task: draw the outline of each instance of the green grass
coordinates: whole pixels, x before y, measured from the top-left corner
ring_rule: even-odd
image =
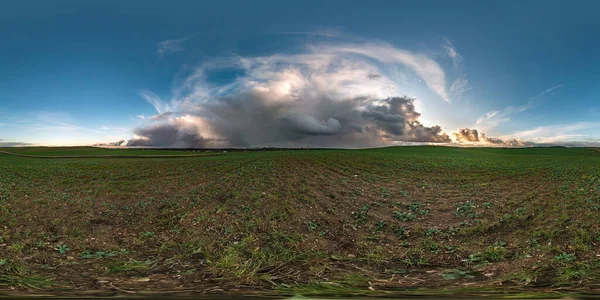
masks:
[[[159,155],[184,155],[197,154],[197,152],[186,151],[168,150],[140,149],[116,148],[103,148],[82,146],[80,147],[24,147],[4,148],[0,148],[1,151],[24,155],[41,156],[49,157],[50,156],[136,156]]]
[[[29,283],[37,288],[98,288],[84,278],[109,277],[125,282],[131,278],[163,278],[153,288],[172,286],[196,288],[200,285],[230,287],[240,285],[280,290],[322,290],[336,294],[345,291],[367,291],[372,283],[375,289],[411,287],[449,287],[466,281],[484,287],[503,282],[505,287],[524,284],[528,287],[565,287],[581,289],[592,288],[600,266],[597,255],[600,233],[600,153],[591,149],[544,148],[520,149],[455,148],[422,146],[358,150],[308,150],[230,152],[225,155],[155,159],[107,158],[39,159],[0,154],[0,275],[0,287],[27,288]],[[174,151],[73,147],[69,148],[4,148],[15,153],[40,156],[122,156],[191,154]],[[397,274],[389,270],[408,270]]]

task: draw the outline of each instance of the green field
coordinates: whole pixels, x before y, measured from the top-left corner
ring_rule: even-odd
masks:
[[[141,159],[136,157],[45,159],[0,154],[0,291],[35,292],[94,291],[98,293],[141,293],[146,290],[188,293],[255,291],[286,294],[344,294],[429,293],[495,291],[505,287],[521,292],[542,290],[555,296],[569,291],[579,293],[597,291],[600,285],[600,152],[593,149],[567,148],[491,149],[487,148],[399,147],[367,150],[315,150],[232,152],[211,156]],[[104,156],[176,155],[171,151],[82,148],[7,148],[3,151],[39,156]]]
[[[113,149],[93,147],[22,147],[16,148],[0,148],[0,152],[5,152],[27,156],[54,157],[86,156],[84,157],[95,156],[101,157],[110,156],[157,156],[166,155],[170,156],[175,155],[188,155],[197,154],[199,153],[187,151],[167,150],[141,149]]]

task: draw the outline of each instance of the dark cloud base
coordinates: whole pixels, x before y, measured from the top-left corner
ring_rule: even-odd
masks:
[[[9,142],[5,141],[2,139],[0,139],[0,147],[20,147],[33,146],[33,144],[21,142]]]
[[[305,101],[301,99],[285,102],[273,102],[258,93],[249,93],[232,97],[226,97],[186,112],[170,113],[155,119],[155,123],[135,130],[136,137],[127,141],[127,146],[139,146],[193,148],[232,147],[338,147],[342,148],[357,147],[374,147],[390,145],[399,142],[450,143],[451,139],[439,126],[427,127],[419,122],[420,113],[415,111],[414,99],[406,97],[397,97],[377,100],[362,98],[358,98],[342,101],[335,101],[326,97],[322,97]],[[203,125],[181,121],[181,116],[190,116],[202,120]],[[209,130],[219,138],[207,138],[202,130]]]

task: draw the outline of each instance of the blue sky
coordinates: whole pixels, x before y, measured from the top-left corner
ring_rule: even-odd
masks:
[[[413,142],[434,142],[487,145],[514,145],[516,140],[545,144],[590,145],[600,142],[600,39],[599,2],[593,1],[204,1],[8,1],[0,9],[0,144],[78,145],[130,141],[130,145],[182,147],[197,146],[375,146]],[[389,101],[391,97],[411,96],[415,101]],[[479,130],[475,138],[472,131],[457,131],[466,128]]]

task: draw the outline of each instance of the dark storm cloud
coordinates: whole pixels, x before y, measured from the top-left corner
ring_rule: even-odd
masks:
[[[207,146],[207,140],[202,137],[194,128],[190,128],[178,123],[169,124],[170,123],[156,124],[149,127],[136,129],[134,133],[140,137],[131,139],[127,142],[127,146],[144,146],[149,147],[153,146],[160,147],[197,148],[203,148]]]
[[[318,147],[365,147],[380,146],[402,141],[415,142],[446,143],[451,141],[448,135],[442,132],[440,126],[426,127],[418,121],[420,114],[414,110],[414,99],[406,97],[397,97],[378,100],[359,98],[340,101],[332,100],[324,96],[308,100],[299,99],[292,101],[275,102],[259,93],[249,93],[230,97],[225,97],[199,107],[188,113],[181,113],[182,117],[169,116],[168,120],[146,127],[138,128],[135,132],[138,137],[128,141],[127,146],[198,147],[254,147],[269,146],[296,147],[308,145]],[[218,138],[205,138],[205,132],[209,132]]]

